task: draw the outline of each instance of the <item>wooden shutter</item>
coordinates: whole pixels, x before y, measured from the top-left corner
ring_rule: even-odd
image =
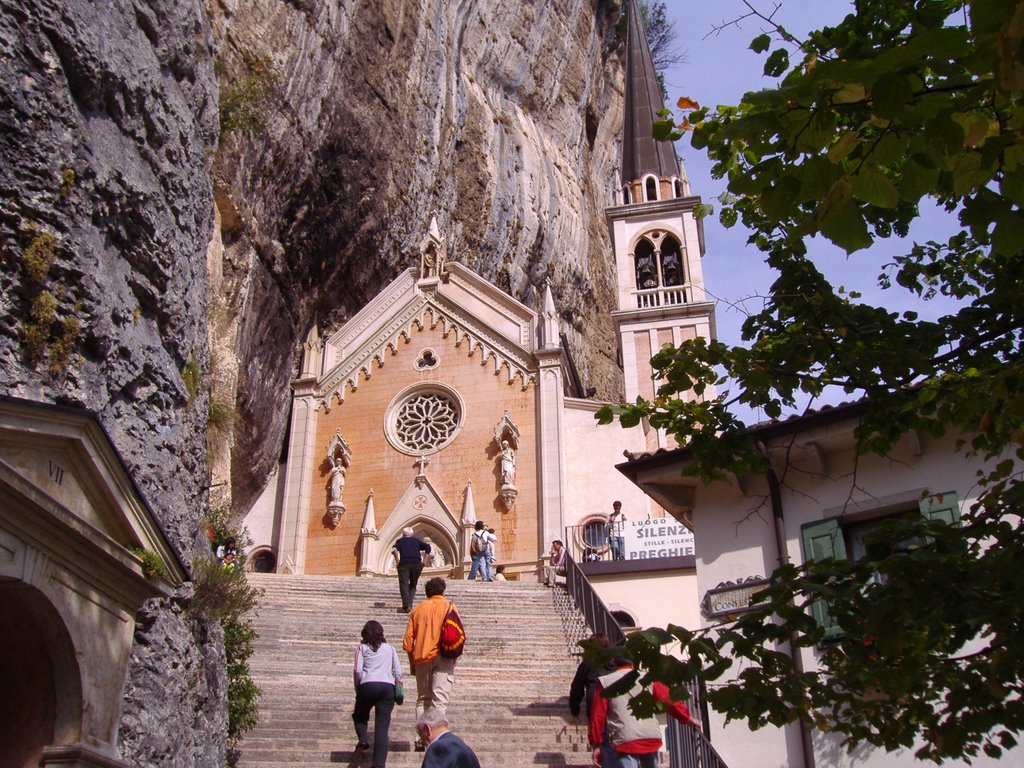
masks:
[[[830,518],[804,525],[801,529],[805,561],[820,560],[831,558],[839,560],[848,557],[845,542],[838,518]],[[832,643],[842,638],[844,633],[829,613],[827,603],[822,599],[812,604],[811,608],[814,619],[826,631],[821,645]]]

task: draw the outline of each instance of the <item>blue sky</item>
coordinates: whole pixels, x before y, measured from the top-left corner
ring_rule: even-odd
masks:
[[[687,96],[706,106],[737,103],[744,92],[774,86],[775,81],[762,75],[765,56],[748,50],[751,39],[770,28],[763,20],[751,18],[728,24],[749,11],[741,0],[722,0],[713,3],[688,0],[665,0],[666,8],[674,23],[687,59],[665,75],[670,107],[682,96]],[[718,223],[716,198],[725,188],[724,181],[711,178],[711,164],[702,150],[694,150],[686,137],[677,143],[677,153],[683,158],[694,194],[716,207],[716,214],[705,220],[706,252],[703,261],[706,290],[717,303],[717,337],[728,344],[740,344],[740,328],[747,311],[755,311],[774,277],[756,250],[745,245],[748,233],[740,224],[728,230]],[[913,309],[926,319],[933,319],[949,310],[950,304],[940,301],[924,302],[900,289],[882,291],[875,280],[891,256],[909,251],[911,242],[894,239],[849,256],[827,242],[814,241],[809,248],[817,266],[835,283],[863,293],[864,300],[900,310]],[[848,0],[785,0],[773,17],[799,39],[808,30],[840,21],[854,7]],[[922,224],[910,234],[921,233],[920,239],[939,239],[939,232],[951,226],[946,215],[936,210],[922,216]],[[754,4],[763,12],[770,12],[776,3],[769,1]],[[846,397],[839,391],[822,402],[837,403]],[[762,418],[759,414],[739,413],[743,418],[756,421]],[[713,29],[727,25],[716,33]]]

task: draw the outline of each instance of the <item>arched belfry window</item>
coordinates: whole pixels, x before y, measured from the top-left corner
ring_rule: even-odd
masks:
[[[658,199],[657,181],[653,176],[649,176],[646,180],[645,184],[646,198],[649,201],[653,201]]]
[[[687,289],[682,246],[680,240],[674,236],[665,232],[652,231],[639,239],[633,249],[636,289],[637,307],[644,308],[683,304],[687,302]]]
[[[652,243],[646,239],[641,239],[637,244],[634,251],[635,258],[636,284],[639,289],[644,290],[657,288],[657,270],[655,249]]]
[[[682,183],[678,178],[674,182],[675,198],[682,198],[683,196]]]
[[[666,235],[661,244],[661,273],[663,286],[677,286],[683,283],[683,274],[680,243],[670,235]]]

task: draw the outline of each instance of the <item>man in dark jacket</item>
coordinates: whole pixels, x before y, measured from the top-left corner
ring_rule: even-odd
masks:
[[[607,670],[594,668],[589,660],[583,659],[579,664],[570,688],[569,703],[571,715],[578,718],[581,712],[581,704],[585,703],[585,711],[589,722],[591,703],[600,675]],[[593,634],[587,639],[586,643],[595,645],[602,650],[612,646],[606,634],[598,632]]]
[[[449,730],[449,723],[444,716],[432,708],[427,708],[417,721],[417,729],[420,739],[427,745],[420,768],[480,768],[480,764],[474,752],[464,741]]]
[[[414,536],[414,530],[410,527],[405,527],[403,531],[403,536],[396,541],[391,551],[396,563],[398,575],[402,604],[399,612],[408,613],[412,608],[419,577],[422,571],[423,553],[431,554],[431,546],[427,544]]]

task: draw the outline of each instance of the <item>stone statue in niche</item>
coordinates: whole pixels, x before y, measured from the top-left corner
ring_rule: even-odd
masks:
[[[516,467],[516,453],[507,440],[502,440],[501,445],[501,481],[503,486],[514,486]]]
[[[327,512],[326,516],[333,528],[337,526],[346,509],[343,500],[347,469],[350,465],[351,452],[338,429],[327,447],[327,460],[330,465],[330,470],[327,482]]]
[[[334,460],[334,465],[331,470],[329,483],[330,491],[330,503],[341,502],[345,484],[346,472],[340,456],[336,456]]]
[[[445,554],[442,548],[435,543],[429,535],[424,535],[420,538],[424,543],[429,545],[431,550],[430,561],[428,567],[445,567],[448,565],[446,561]]]
[[[498,448],[500,486],[499,493],[506,511],[511,511],[519,490],[515,487],[517,452],[519,445],[519,431],[506,410],[495,427],[494,440]]]

